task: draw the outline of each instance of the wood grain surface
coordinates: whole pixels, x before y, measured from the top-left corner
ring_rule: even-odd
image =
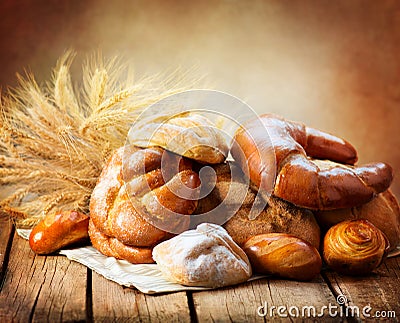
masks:
[[[14,228],[12,222],[10,218],[7,214],[0,212],[0,229],[1,227],[0,234],[0,287],[2,286],[6,271],[7,267],[7,263],[9,254],[9,249],[11,245],[14,232]]]
[[[400,314],[399,300],[400,296],[400,258],[387,259],[374,274],[364,277],[354,277],[342,276],[326,269],[311,282],[301,282],[271,278],[266,278],[235,286],[200,292],[184,292],[156,295],[146,295],[134,289],[123,287],[62,256],[37,256],[30,249],[27,241],[17,236],[12,228],[3,219],[0,244],[2,271],[2,282],[0,286],[0,322],[180,322],[263,322],[271,320],[284,321],[312,321],[316,320],[356,322],[366,318],[372,320],[384,315],[386,320],[397,321]],[[367,313],[372,317],[362,317],[362,311],[367,305],[371,308]],[[328,309],[330,305],[336,307],[335,316],[329,314]],[[344,296],[346,301],[341,305],[337,303],[337,296]],[[360,315],[354,312],[357,307]]]
[[[24,322],[33,321],[37,322],[54,321],[86,321],[86,294],[87,268],[60,256],[36,256],[31,250],[27,241],[15,235],[10,252],[8,265],[0,295],[0,318],[6,321],[13,320]]]
[[[379,318],[378,316],[389,319],[394,319],[393,314],[399,319],[400,315],[400,293],[399,289],[400,283],[400,257],[387,259],[377,270],[375,274],[364,277],[350,277],[342,276],[330,271],[326,273],[327,278],[332,286],[333,291],[336,296],[341,295],[346,296],[346,306],[357,306],[361,313],[364,307],[371,307],[367,314]]]
[[[146,295],[136,290],[122,287],[115,283],[107,280],[96,273],[93,273],[92,282],[92,292],[93,320],[96,322],[109,322],[111,317],[113,321],[120,322],[129,321],[152,322],[190,322],[190,316],[189,309],[185,292],[161,295],[156,296]]]
[[[290,306],[296,306],[300,312],[307,307],[313,306],[317,309],[321,308],[329,302],[336,303],[335,298],[328,286],[320,276],[311,282],[299,282],[287,280],[271,279],[264,279],[233,287],[205,292],[193,293],[194,305],[199,322],[213,322],[219,320],[237,322],[262,322],[264,318],[285,321],[290,315],[290,313],[282,311],[283,318],[277,313],[278,307],[282,306],[289,310]],[[319,314],[316,310],[315,316]],[[329,321],[329,317],[324,319]]]

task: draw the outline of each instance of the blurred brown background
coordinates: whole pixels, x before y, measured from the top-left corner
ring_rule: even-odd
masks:
[[[79,81],[80,64],[87,54],[100,50],[105,56],[122,55],[134,63],[138,75],[148,74],[179,66],[186,68],[194,66],[212,82],[214,87],[242,98],[258,112],[274,112],[342,136],[358,147],[360,163],[375,161],[386,161],[394,167],[396,178],[392,188],[400,198],[400,1],[240,1],[236,0],[191,2],[187,1],[64,1],[48,0],[4,1],[0,2],[0,83],[3,93],[7,87],[16,85],[16,73],[28,68],[35,74],[38,81],[47,81],[58,57],[67,49],[73,48],[79,53],[72,70]]]

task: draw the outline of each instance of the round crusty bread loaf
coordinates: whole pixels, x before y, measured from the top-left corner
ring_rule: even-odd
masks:
[[[224,225],[224,227],[237,243],[241,246],[251,237],[257,235],[267,233],[288,233],[310,243],[313,246],[318,249],[320,244],[320,229],[314,217],[310,211],[299,208],[283,200],[273,197],[271,197],[265,209],[253,220],[249,220],[248,215],[251,207],[243,207],[229,220]]]
[[[209,195],[200,200],[197,208],[192,216],[191,228],[201,222],[217,222],[220,224],[224,223],[223,226],[232,237],[235,242],[242,246],[250,237],[261,234],[268,233],[288,233],[306,241],[318,249],[320,242],[320,229],[311,211],[297,207],[281,199],[272,196],[267,204],[255,219],[251,220],[249,218],[250,211],[256,199],[256,193],[249,185],[239,167],[233,162],[229,163],[221,164],[213,166],[217,177],[216,185]],[[211,211],[220,205],[223,204],[225,213],[225,217],[221,217],[218,212],[218,217],[216,220],[216,214]],[[229,189],[231,192],[228,196]]]
[[[215,164],[223,162],[228,154],[229,149],[223,136],[221,131],[214,125],[212,121],[202,115],[185,112],[173,116],[169,115],[158,115],[147,122],[137,123],[129,134],[130,142],[136,146],[143,147],[158,146],[177,154],[197,161],[202,163]]]
[[[390,190],[387,190],[379,195],[369,202],[357,207],[327,211],[320,211],[315,213],[316,218],[322,229],[326,230],[338,223],[347,220],[365,219],[369,221],[383,232],[389,241],[390,245],[389,251],[396,249],[400,242],[400,208],[397,200]]]

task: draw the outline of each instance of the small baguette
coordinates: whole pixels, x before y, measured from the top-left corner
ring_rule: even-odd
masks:
[[[88,232],[89,216],[76,211],[60,211],[60,212],[49,214],[32,229],[29,239],[29,243],[32,250],[37,254],[50,254],[64,247],[77,243],[82,242],[88,239]]]
[[[249,258],[251,264],[255,272],[266,274],[271,274],[286,278],[303,281],[311,280],[321,272],[322,262],[321,258],[317,249],[310,244],[292,235],[281,233],[270,233],[266,234],[262,234],[251,237],[244,245],[243,249]]]

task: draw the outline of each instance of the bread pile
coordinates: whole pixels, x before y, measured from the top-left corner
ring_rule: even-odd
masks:
[[[115,151],[104,169],[92,194],[90,206],[89,236],[94,247],[104,254],[135,263],[151,263],[155,260],[167,279],[187,285],[216,287],[234,284],[247,280],[253,271],[299,280],[310,280],[320,272],[322,262],[320,252],[333,269],[346,274],[368,273],[378,266],[388,251],[395,249],[400,241],[400,214],[398,202],[389,189],[393,175],[391,167],[384,163],[356,165],[357,153],[352,145],[340,138],[273,115],[264,115],[241,126],[236,132],[230,150],[221,134],[206,117],[197,114],[185,113],[172,118],[156,120],[142,127],[130,144]],[[234,160],[225,160],[230,152]],[[336,246],[338,240],[347,245]],[[376,259],[371,266],[371,257]]]

